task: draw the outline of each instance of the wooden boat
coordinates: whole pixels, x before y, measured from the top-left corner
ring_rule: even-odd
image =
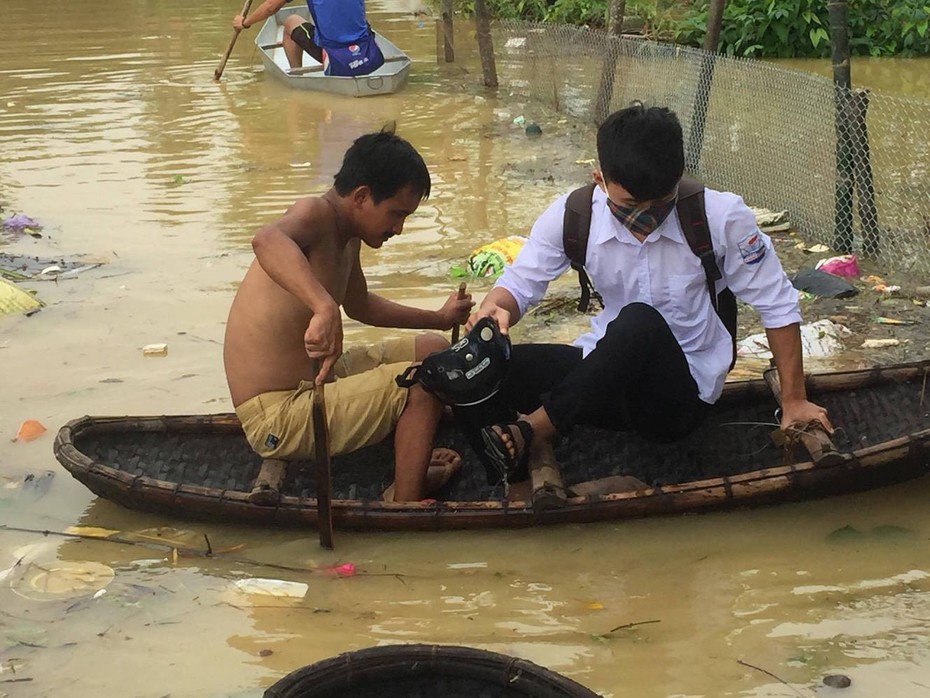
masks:
[[[926,392],[930,361],[807,376],[808,394],[827,408],[837,431],[833,439],[843,456],[814,460],[798,447],[790,451],[771,442],[777,404],[765,379],[729,383],[701,429],[683,441],[658,445],[631,435],[581,427],[555,447],[566,488],[629,474],[648,484],[629,491],[569,496],[559,508],[543,509],[528,501],[507,501],[502,485],[488,486],[483,466],[453,426],[442,426],[437,441],[464,454],[463,472],[449,483],[436,501],[386,503],[379,496],[392,479],[393,453],[388,442],[332,459],[332,514],[336,527],[369,530],[429,530],[515,527],[574,522],[590,522],[763,504],[864,490],[921,476],[930,469],[930,396]],[[63,466],[97,495],[128,507],[184,518],[209,518],[266,525],[316,526],[317,510],[312,463],[294,463],[275,503],[263,506],[248,501],[252,485],[262,464],[246,443],[234,414],[199,416],[85,417],[69,422],[58,432],[53,451]]]
[[[414,644],[400,644],[354,650],[295,670],[267,689],[263,698],[339,698],[350,695],[360,698],[379,698],[386,695],[407,696],[433,695],[448,698],[472,698],[476,696],[495,696],[501,698],[599,698],[597,694],[571,679],[524,659],[485,650],[459,646]]]
[[[376,41],[385,58],[384,64],[371,74],[357,77],[329,76],[323,73],[323,66],[308,55],[304,53],[304,66],[291,69],[282,47],[283,25],[286,18],[295,13],[306,19],[310,16],[306,5],[284,8],[266,20],[256,37],[255,41],[267,73],[283,81],[292,88],[325,92],[351,96],[368,96],[394,93],[404,85],[412,63],[405,53],[382,35],[375,32]]]

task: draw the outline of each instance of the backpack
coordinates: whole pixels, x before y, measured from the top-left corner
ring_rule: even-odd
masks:
[[[732,369],[736,359],[737,310],[736,298],[729,288],[725,288],[717,295],[714,283],[723,277],[716,261],[705,210],[702,183],[687,176],[681,179],[676,207],[681,227],[691,250],[700,260],[705,273],[712,306],[731,336],[733,347]],[[573,269],[577,270],[581,290],[578,311],[587,312],[592,295],[603,308],[603,300],[594,287],[584,268],[584,263],[590,230],[592,197],[596,183],[590,183],[571,192],[566,203],[563,221],[563,247]]]

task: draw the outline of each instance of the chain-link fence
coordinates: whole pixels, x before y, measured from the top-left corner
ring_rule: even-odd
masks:
[[[541,101],[562,113],[595,124],[607,113],[637,100],[674,109],[683,125],[687,147],[687,169],[715,188],[737,192],[754,206],[788,211],[795,228],[807,241],[824,243],[839,251],[880,258],[883,267],[923,273],[930,272],[930,153],[930,102],[865,92],[840,92],[841,102],[830,79],[754,60],[716,56],[695,49],[626,37],[620,38],[579,27],[506,21],[494,26],[497,70],[501,91]]]

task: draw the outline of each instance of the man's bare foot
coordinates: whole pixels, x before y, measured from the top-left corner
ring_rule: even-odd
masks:
[[[427,495],[433,494],[449,482],[460,470],[462,466],[462,458],[456,451],[445,448],[437,448],[432,451],[430,464],[427,474]],[[394,484],[392,483],[383,493],[382,500],[389,502],[394,502]]]
[[[444,486],[462,467],[462,458],[455,450],[444,448],[437,448],[432,450],[430,466],[427,475],[427,494],[432,494]]]

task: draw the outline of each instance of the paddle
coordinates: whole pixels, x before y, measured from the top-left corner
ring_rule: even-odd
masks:
[[[241,30],[235,28],[229,44],[229,45],[226,51],[214,73],[214,80],[219,81],[229,57],[230,56]],[[241,13],[243,18],[247,17],[252,1],[253,0],[246,0]]]
[[[460,325],[454,324],[452,328],[451,341],[453,345],[458,341],[460,332]],[[457,299],[462,301],[465,297],[466,291],[466,282],[462,281],[460,284],[457,293]]]
[[[324,384],[315,385],[313,392],[311,411],[314,434],[315,466],[316,473],[318,526],[321,546],[330,550],[334,549],[331,497],[331,468],[329,435],[325,408],[324,389]],[[317,375],[319,369],[318,362],[312,361],[312,375]]]

